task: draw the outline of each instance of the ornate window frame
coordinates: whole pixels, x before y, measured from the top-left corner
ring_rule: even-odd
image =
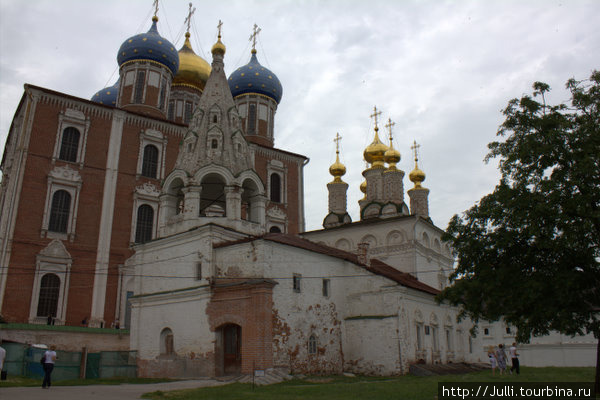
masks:
[[[159,131],[151,129],[147,129],[140,132],[140,143],[138,155],[138,160],[136,174],[136,178],[138,179],[142,178],[162,180],[164,178],[165,170],[166,149],[167,147],[168,138]],[[157,172],[157,176],[154,178],[146,177],[142,175],[142,170],[144,154],[144,150],[147,145],[153,145],[158,149]]]
[[[140,186],[136,187],[133,197],[134,197],[132,215],[132,219],[130,233],[130,243],[135,245],[138,210],[141,205],[148,205],[153,208],[154,212],[153,218],[152,239],[156,238],[158,233],[159,201],[160,190],[153,184],[147,182]]]
[[[82,184],[82,180],[78,171],[74,170],[67,165],[55,167],[49,174],[48,179],[47,192],[42,223],[41,234],[41,238],[49,238],[73,241],[75,236],[79,197]],[[66,233],[55,232],[49,231],[49,221],[51,212],[52,200],[55,193],[60,190],[64,190],[71,195],[71,201],[67,229]]]
[[[85,160],[85,152],[90,124],[91,122],[89,117],[86,117],[84,113],[78,110],[68,108],[65,110],[60,112],[58,116],[58,127],[52,159],[53,164],[57,161],[73,163],[72,162],[59,159],[62,144],[64,131],[68,128],[73,128],[78,130],[80,134],[76,159],[75,163],[82,167]]]
[[[270,204],[278,204],[284,207],[287,207],[287,168],[281,161],[277,160],[271,160],[267,165],[267,175],[266,179],[267,189],[267,196]],[[274,173],[278,174],[280,178],[280,202],[278,203],[271,202],[271,175]]]
[[[30,306],[29,323],[36,324],[47,324],[47,316],[37,316],[37,312],[42,278],[47,274],[56,274],[60,280],[60,286],[56,316],[54,319],[54,325],[65,325],[68,295],[68,290],[70,282],[70,272],[72,264],[72,258],[61,241],[57,239],[53,239],[40,253],[36,255],[36,268],[35,272]]]

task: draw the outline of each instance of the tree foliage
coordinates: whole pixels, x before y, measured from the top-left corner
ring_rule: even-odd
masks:
[[[572,97],[567,104],[549,105],[545,101],[551,87],[537,81],[533,86],[533,93],[510,101],[504,111],[505,119],[497,133],[500,140],[490,143],[486,162],[498,157],[501,180],[493,191],[460,216],[456,215],[450,221],[445,239],[453,244],[457,265],[451,277],[452,285],[443,291],[438,299],[462,306],[462,317],[467,316],[475,321],[504,319],[507,323],[517,328],[517,341],[528,342],[531,336],[545,335],[554,330],[569,335],[592,333],[600,339],[600,72],[595,71],[587,81],[568,80],[566,86]]]

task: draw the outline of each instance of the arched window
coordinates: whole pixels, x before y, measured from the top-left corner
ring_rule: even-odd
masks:
[[[134,93],[134,103],[142,103],[145,83],[145,71],[138,71],[137,76]]]
[[[256,133],[256,105],[254,104],[250,104],[249,107],[247,123],[247,133],[252,135]]]
[[[270,177],[270,200],[273,202],[280,203],[281,201],[281,180],[280,176],[276,173],[272,173]]]
[[[60,151],[59,158],[61,160],[72,162],[76,162],[77,160],[78,147],[79,145],[80,132],[76,129],[72,127],[68,127],[63,131]]]
[[[71,199],[71,195],[67,192],[63,190],[59,190],[53,194],[48,229],[50,231],[62,233],[67,233]]]
[[[137,213],[136,235],[135,242],[138,243],[144,243],[150,241],[152,238],[153,225],[154,215],[154,210],[150,205],[144,204],[139,207]]]
[[[142,168],[141,175],[147,177],[152,178],[156,178],[157,174],[158,163],[158,159],[159,153],[157,147],[153,145],[147,145],[144,149]]]
[[[281,233],[281,232],[280,228],[276,226],[272,226],[269,230],[270,233]]]
[[[190,102],[186,102],[185,104],[185,108],[184,123],[188,125],[191,120],[193,115],[193,104]]]
[[[41,280],[38,305],[37,312],[37,316],[42,317],[56,317],[60,287],[60,278],[54,274],[48,273],[43,276]]]
[[[174,353],[174,339],[172,331],[168,328],[164,328],[160,335],[160,355],[170,355]]]
[[[316,354],[317,352],[317,340],[314,334],[310,336],[308,340],[308,353],[311,354]]]

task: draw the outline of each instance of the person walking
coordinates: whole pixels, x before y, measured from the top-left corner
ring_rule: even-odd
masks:
[[[507,359],[503,344],[499,344],[497,349],[496,352],[496,357],[498,364],[498,366],[501,376],[507,367],[506,363]]]
[[[516,371],[516,374],[519,375],[520,373],[520,366],[518,356],[520,355],[517,353],[516,342],[513,342],[512,346],[509,349],[509,355],[511,359],[512,364],[510,372]]]
[[[53,344],[44,354],[44,361],[43,365],[44,373],[44,379],[42,384],[42,388],[50,388],[51,384],[51,374],[54,368],[55,362],[57,358],[56,351],[55,353],[56,348]]]

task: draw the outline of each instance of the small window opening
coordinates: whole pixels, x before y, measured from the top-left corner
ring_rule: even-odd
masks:
[[[211,142],[211,148],[213,149],[217,149],[218,147],[218,141],[215,139],[214,138]]]
[[[330,280],[328,279],[323,279],[322,284],[322,293],[324,297],[329,297],[330,289]]]
[[[294,274],[293,277],[293,290],[298,293],[301,292],[301,275],[297,274]]]
[[[308,344],[308,353],[311,354],[316,354],[317,352],[317,340],[314,334],[309,337]]]

